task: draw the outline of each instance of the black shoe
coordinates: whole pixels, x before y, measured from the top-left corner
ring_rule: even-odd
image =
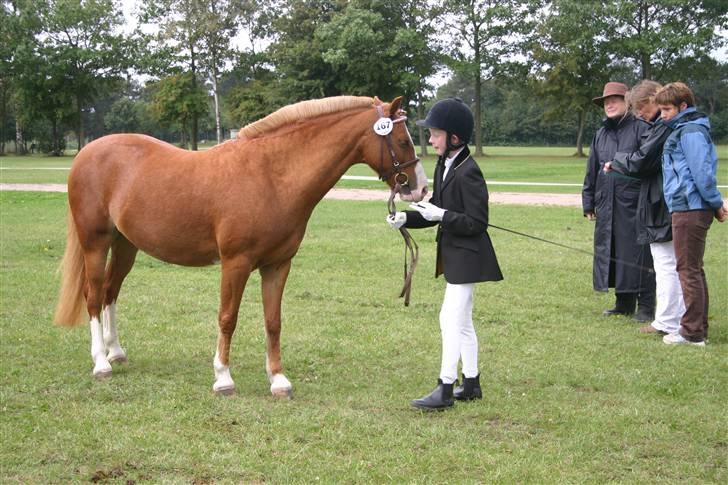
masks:
[[[479,374],[473,378],[468,378],[463,375],[463,384],[454,389],[453,394],[454,399],[467,401],[482,398],[482,392],[479,381]]]
[[[655,313],[653,308],[639,308],[637,312],[634,316],[633,319],[640,322],[652,322],[654,319]]]
[[[605,316],[629,316],[633,314],[634,313],[633,311],[625,310],[615,307],[616,308],[609,309],[604,311],[602,315]]]
[[[417,408],[430,411],[435,410],[442,410],[454,406],[453,391],[453,384],[445,384],[438,378],[438,386],[428,395],[422,398],[411,401],[411,405]]]

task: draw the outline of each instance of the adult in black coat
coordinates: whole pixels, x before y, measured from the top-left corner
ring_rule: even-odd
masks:
[[[624,97],[628,88],[622,83],[609,82],[605,85],[602,96],[594,99],[595,104],[603,105],[607,117],[595,135],[591,145],[582,192],[582,202],[584,215],[595,222],[593,272],[593,285],[595,290],[606,292],[610,288],[615,288],[616,300],[614,308],[605,311],[603,315],[632,315],[635,311],[635,305],[640,304],[636,318],[642,321],[650,320],[654,314],[655,302],[655,282],[650,251],[647,245],[637,243],[637,209],[641,184],[639,179],[604,173],[604,164],[612,160],[617,152],[634,152],[639,148],[642,135],[649,129],[649,125],[628,113]]]
[[[482,172],[471,156],[467,147],[474,125],[472,112],[459,98],[441,100],[433,106],[426,119],[417,123],[430,129],[430,143],[439,156],[435,171],[433,196],[430,201],[413,204],[410,210],[397,213],[386,218],[392,227],[424,228],[437,225],[437,258],[435,276],[444,275],[447,283],[443,302],[439,317],[442,340],[442,361],[437,387],[428,396],[412,401],[413,406],[426,410],[436,410],[451,407],[455,400],[469,400],[481,398],[478,364],[478,344],[472,319],[473,298],[475,283],[503,279],[487,229],[488,225],[488,191]],[[463,384],[454,390],[459,361],[462,361]]]

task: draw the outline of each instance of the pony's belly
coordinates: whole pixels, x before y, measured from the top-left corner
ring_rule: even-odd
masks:
[[[172,264],[195,267],[207,266],[219,263],[220,261],[219,255],[215,252],[207,253],[195,253],[195,254],[180,252],[175,252],[163,251],[156,249],[147,249],[139,248],[145,253],[161,261]]]

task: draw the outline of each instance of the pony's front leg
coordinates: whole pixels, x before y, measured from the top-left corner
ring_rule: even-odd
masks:
[[[221,302],[219,316],[219,328],[216,353],[213,364],[215,376],[215,382],[212,390],[217,394],[227,395],[235,393],[235,384],[231,377],[229,366],[229,357],[231,341],[236,326],[240,304],[246,282],[250,273],[250,266],[244,262],[232,260],[222,262]]]
[[[289,260],[278,265],[267,266],[260,269],[262,280],[262,291],[264,307],[267,349],[266,362],[266,369],[271,385],[270,389],[273,396],[292,398],[292,385],[282,372],[280,348],[281,316],[281,301],[287,277],[290,271],[291,261]]]
[[[103,338],[107,354],[107,360],[111,363],[127,363],[127,357],[124,350],[120,345],[116,325],[116,303],[112,303],[104,307],[103,314]]]

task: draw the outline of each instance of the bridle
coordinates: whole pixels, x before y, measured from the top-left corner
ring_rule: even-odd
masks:
[[[382,140],[380,155],[380,168],[378,172],[380,180],[385,182],[394,175],[394,186],[398,191],[404,189],[409,193],[408,175],[402,170],[419,162],[419,158],[415,156],[412,160],[402,163],[398,160],[394,150],[391,133],[395,124],[404,122],[408,119],[401,110],[398,114],[398,118],[392,119],[385,116],[381,105],[374,106],[378,112],[379,118],[374,126],[375,132],[379,135]],[[384,156],[385,144],[392,159],[392,168],[385,172],[384,165]]]
[[[381,104],[376,106],[379,117],[373,128],[382,140],[380,155],[380,170],[378,171],[380,180],[385,182],[394,175],[394,182],[387,205],[390,216],[396,213],[395,197],[399,193],[410,193],[408,175],[402,170],[421,161],[418,157],[401,164],[397,159],[394,149],[391,134],[395,124],[406,121],[407,117],[401,111],[396,119],[385,117]],[[404,298],[404,305],[409,307],[412,280],[418,258],[418,246],[406,228],[400,226],[399,230],[405,242],[404,265],[404,284],[399,296]],[[392,168],[384,172],[384,150],[386,144],[392,160]]]

